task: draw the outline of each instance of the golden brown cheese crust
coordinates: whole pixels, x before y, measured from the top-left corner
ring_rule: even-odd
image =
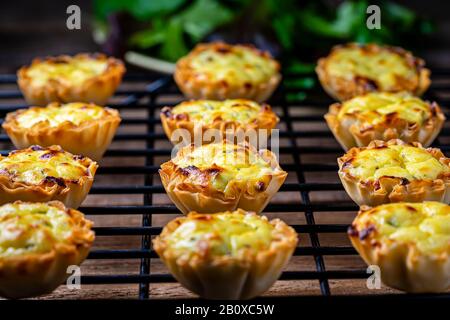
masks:
[[[9,210],[6,214],[0,215],[0,223],[7,223],[10,232],[14,231],[13,223],[20,223],[21,219],[15,219],[16,212],[10,209],[20,210],[21,205],[32,206],[39,206],[39,211],[46,207],[57,209],[59,214],[66,215],[67,222],[63,227],[69,229],[71,233],[65,233],[62,240],[48,237],[42,240],[52,243],[45,252],[25,252],[21,254],[9,255],[0,255],[0,296],[17,299],[35,296],[51,292],[61,284],[68,277],[67,268],[72,265],[80,265],[87,256],[95,237],[92,228],[93,223],[85,218],[83,214],[77,210],[66,208],[60,201],[51,201],[47,203],[29,203],[18,201],[0,208],[0,214],[4,210]],[[29,241],[40,241],[35,237]],[[38,226],[36,228],[46,228],[46,226]],[[47,217],[51,223],[52,217]],[[15,226],[20,231],[20,225]],[[45,212],[39,213],[45,215]]]
[[[347,150],[353,147],[360,147],[367,146],[371,141],[376,140],[387,141],[393,139],[400,139],[406,142],[418,142],[427,147],[433,142],[440,132],[445,121],[445,117],[438,104],[435,102],[422,101],[418,98],[403,94],[377,93],[370,93],[365,95],[356,97],[341,103],[335,103],[330,106],[329,111],[324,117],[330,129],[342,147]],[[411,121],[402,117],[400,110],[395,111],[385,114],[380,113],[376,109],[369,111],[372,117],[376,117],[376,123],[370,123],[364,109],[364,104],[370,104],[371,96],[385,96],[389,99],[393,99],[391,103],[386,103],[384,107],[395,110],[395,106],[404,103],[403,108],[408,108],[408,112],[414,112],[419,116],[422,112],[426,113],[420,121]],[[363,104],[362,110],[357,110],[353,112],[347,112],[342,115],[343,108],[350,103],[359,104]],[[417,108],[418,101],[422,104],[423,108]]]
[[[63,103],[72,102],[90,102],[102,105],[106,103],[110,96],[112,96],[119,85],[125,72],[125,66],[120,60],[100,54],[90,54],[82,53],[72,57],[66,55],[41,59],[34,59],[30,66],[24,66],[18,70],[17,74],[19,87],[28,103],[32,105],[44,106],[52,102],[59,102]],[[92,75],[84,76],[81,81],[74,81],[69,77],[65,76],[66,72],[57,72],[45,76],[45,72],[46,68],[57,68],[62,65],[63,66],[72,67],[73,61],[85,63],[93,62],[106,64],[104,70],[100,72],[92,72]],[[42,81],[36,81],[36,76],[29,72],[35,68],[42,69]],[[75,64],[72,69],[77,72],[82,72]]]
[[[365,205],[374,206],[391,202],[410,202],[437,201],[445,203],[450,203],[450,159],[445,156],[442,151],[436,148],[432,148],[424,149],[420,143],[406,143],[400,140],[395,139],[387,142],[376,140],[370,143],[367,147],[357,148],[353,148],[343,156],[338,159],[339,171],[338,173],[341,181],[348,195],[359,205]],[[417,172],[426,175],[427,173],[436,171],[436,176],[433,178],[406,178],[402,176],[404,169],[392,170],[391,174],[387,175],[380,173],[376,176],[366,177],[357,176],[351,173],[354,169],[353,163],[358,160],[359,154],[366,151],[374,152],[385,149],[391,146],[401,146],[417,148],[419,152],[424,152],[431,161],[426,162],[422,167],[423,172]],[[430,162],[437,165],[442,169],[432,167],[425,167]],[[410,167],[414,168],[414,164]],[[419,166],[416,167],[420,170]]]
[[[159,172],[163,185],[169,197],[182,212],[186,214],[191,211],[204,212],[230,211],[239,208],[260,213],[284,182],[287,173],[281,169],[274,154],[268,150],[257,150],[249,144],[241,144],[235,145],[226,141],[219,143],[204,145],[197,148],[192,144],[179,150],[175,158],[161,165]],[[221,157],[222,149],[226,158]]]
[[[52,146],[45,148],[38,146],[32,146],[29,148],[12,152],[6,157],[0,157],[0,162],[2,169],[0,172],[0,205],[18,200],[33,202],[38,202],[54,200],[58,200],[62,202],[67,206],[71,208],[75,208],[79,207],[87,195],[92,185],[95,173],[98,167],[97,163],[84,156],[74,155],[64,151],[60,146]],[[56,171],[51,175],[47,174],[50,172]],[[42,171],[38,169],[42,167]]]
[[[220,100],[242,98],[262,102],[267,100],[276,89],[281,79],[280,66],[278,62],[272,58],[268,52],[263,52],[251,46],[241,45],[231,45],[221,42],[199,44],[186,56],[180,59],[177,63],[174,78],[179,88],[190,99],[203,99]]]
[[[121,121],[120,115],[118,111],[107,107],[103,108],[93,104],[83,103],[71,103],[63,105],[56,103],[51,103],[46,108],[36,107],[31,107],[27,109],[21,109],[11,113],[8,113],[2,126],[12,141],[16,148],[21,149],[26,148],[32,145],[39,145],[45,147],[55,145],[59,145],[65,150],[74,154],[78,154],[86,156],[94,160],[100,160],[110,144]],[[55,124],[51,123],[49,119],[45,119],[46,112],[51,113],[55,119],[61,115],[66,116],[69,111],[76,120],[78,114],[83,118],[87,117],[82,114],[91,110],[97,113],[92,119],[87,118],[80,121],[65,121]],[[29,113],[29,117],[37,117],[43,113],[42,121],[34,122],[31,127],[28,125],[24,126],[19,119]],[[70,110],[65,109],[69,106]]]
[[[200,214],[192,211],[188,216],[174,219],[165,226],[162,232],[153,242],[153,247],[174,276],[183,286],[205,298],[214,299],[248,299],[261,294],[270,288],[279,277],[284,267],[289,260],[297,244],[297,235],[295,231],[279,219],[275,219],[269,222],[265,216],[260,216],[241,210],[237,211],[211,214]],[[258,232],[260,228],[267,229],[268,243],[266,247],[257,249],[250,247],[243,247],[232,254],[224,251],[220,254],[212,252],[213,248],[228,246],[228,242],[234,243],[233,239],[238,240],[239,236],[244,237],[260,237]],[[180,228],[184,228],[182,237],[188,242],[190,238],[198,242],[197,246],[192,253],[180,251],[176,248],[180,241],[173,241],[172,236]],[[215,231],[213,223],[218,220],[228,220],[230,224],[229,229],[225,230]],[[208,224],[212,225],[210,230],[204,230]],[[250,223],[251,227],[246,226]]]
[[[343,45],[335,46],[332,50],[329,56],[319,59],[316,72],[323,87],[327,93],[338,100],[343,101],[350,99],[356,96],[376,91],[393,92],[397,92],[406,91],[418,96],[422,95],[426,91],[430,84],[430,71],[424,67],[425,64],[423,60],[414,56],[410,52],[398,47],[386,46],[381,46],[374,44],[361,45],[353,43]],[[342,67],[340,74],[333,74],[330,69],[331,64]],[[356,53],[354,57],[347,58],[344,54],[347,51]],[[359,70],[366,70],[369,68],[374,68],[370,76]],[[382,69],[372,65],[374,63],[386,64]],[[392,70],[401,66],[408,70],[406,73],[404,70],[399,71]],[[389,58],[396,59],[391,65],[387,65]],[[385,83],[384,78],[388,78],[391,80]],[[377,58],[370,62],[369,58]]]
[[[268,104],[258,104],[250,100],[242,99],[233,99],[222,101],[198,100],[185,101],[174,107],[165,107],[161,110],[160,117],[165,132],[168,138],[172,141],[173,134],[176,130],[181,129],[187,130],[190,135],[192,144],[198,134],[202,139],[202,143],[206,143],[209,141],[203,141],[203,136],[206,131],[212,129],[219,130],[222,138],[226,138],[226,132],[232,131],[238,136],[241,131],[244,135],[250,131],[258,134],[258,130],[263,129],[267,130],[267,136],[270,136],[271,130],[275,128],[279,120]],[[206,108],[213,109],[209,112],[207,120],[203,118],[198,119],[198,115],[204,115]],[[234,114],[251,113],[247,119],[240,119],[234,115]],[[177,109],[189,109],[189,110],[177,112]],[[194,109],[196,114],[192,112]]]
[[[369,265],[376,265],[380,268],[382,281],[389,286],[405,291],[418,293],[441,292],[448,290],[450,286],[450,244],[449,240],[450,206],[446,204],[435,202],[425,202],[421,203],[403,203],[387,204],[372,208],[363,206],[347,232],[353,245],[364,260]]]

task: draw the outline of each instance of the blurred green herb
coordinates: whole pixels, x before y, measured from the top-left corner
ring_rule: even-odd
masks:
[[[129,42],[132,45],[144,49],[159,46],[159,55],[163,58],[173,61],[186,54],[191,44],[198,42],[221,25],[229,21],[233,18],[233,14],[231,10],[225,7],[215,0],[196,0],[179,11],[176,10],[187,1],[183,0],[161,1],[130,0],[124,1],[115,0],[111,1],[102,0],[98,0],[95,9],[98,17],[104,17],[116,10],[122,10],[129,13],[137,19],[142,21],[147,19],[151,20],[144,30],[136,32],[130,37]]]
[[[315,68],[316,64],[314,63],[305,63],[297,60],[293,60],[288,62],[288,66],[289,66],[287,70],[290,72],[300,74],[309,74],[313,72]]]
[[[236,37],[253,32],[275,41],[288,61],[287,70],[298,73],[311,73],[313,66],[299,62],[302,53],[307,52],[309,56],[315,55],[309,51],[324,48],[328,50],[331,44],[350,41],[363,42],[391,43],[403,45],[402,41],[433,32],[433,26],[430,21],[422,19],[413,11],[392,1],[380,1],[382,29],[369,30],[366,26],[367,15],[366,10],[369,4],[368,0],[351,0],[343,1],[336,7],[326,5],[324,1],[270,0],[105,0],[94,0],[94,15],[98,26],[107,26],[107,18],[110,14],[125,12],[135,19],[139,26],[127,40],[127,44],[140,49],[151,50],[154,55],[174,62],[197,43],[220,29],[234,30]]]
[[[120,12],[126,12],[130,14],[135,18],[141,21],[144,21],[152,18],[169,14],[174,11],[186,2],[186,0],[94,0],[94,13],[97,19],[105,20],[109,14]]]
[[[300,92],[291,92],[287,93],[286,98],[287,102],[299,102],[305,100],[307,97],[307,93],[303,91],[298,91]]]
[[[369,5],[368,1],[363,0],[357,1],[346,1],[341,3],[337,8],[335,16],[328,17],[319,11],[316,6],[311,5],[299,13],[298,17],[304,29],[312,34],[326,38],[342,39],[347,41],[350,40],[363,43],[371,42],[384,43],[391,43],[399,39],[403,33],[412,32],[416,29],[420,33],[425,34],[434,31],[429,21],[421,19],[411,10],[405,7],[390,1],[384,1],[380,5],[382,24],[381,29],[377,29],[369,30],[366,26],[367,15],[366,10]]]
[[[307,77],[297,78],[299,77],[293,78],[288,78],[284,80],[284,85],[285,85],[290,88],[295,89],[310,89],[314,87],[315,83],[315,79],[313,77],[305,76]]]

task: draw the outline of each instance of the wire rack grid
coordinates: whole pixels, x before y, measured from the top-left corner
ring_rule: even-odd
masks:
[[[183,99],[170,77],[142,74],[126,75],[123,84],[109,105],[120,110],[123,120],[112,145],[102,161],[89,197],[80,210],[95,221],[96,243],[85,264],[87,272],[83,274],[81,279],[84,291],[67,293],[61,288],[57,297],[98,297],[96,292],[92,295],[87,294],[93,287],[98,286],[111,297],[116,295],[141,299],[190,296],[188,292],[180,288],[161,263],[151,247],[151,238],[160,233],[162,225],[180,213],[166,196],[158,175],[159,164],[170,159],[171,147],[160,126],[159,111],[163,106],[177,104]],[[323,117],[331,101],[316,84],[304,92],[296,86],[299,79],[315,79],[313,75],[297,74],[285,74],[283,84],[269,102],[280,117],[280,163],[282,168],[289,173],[289,178],[264,212],[271,217],[279,217],[292,225],[299,234],[300,242],[291,262],[272,291],[267,292],[269,296],[289,295],[294,296],[349,294],[399,294],[387,288],[372,292],[364,286],[368,276],[364,264],[348,241],[346,231],[358,208],[346,195],[338,179],[336,158],[344,153],[326,126]],[[7,112],[27,107],[16,85],[16,75],[0,74],[0,114],[2,121]],[[446,105],[450,105],[450,70],[434,69],[433,74],[433,83],[425,98],[439,102],[446,114],[450,118]],[[450,148],[450,131],[447,122],[435,144],[447,154]],[[0,135],[1,154],[6,155],[12,148],[9,138],[3,131]],[[450,299],[449,293],[440,295]]]

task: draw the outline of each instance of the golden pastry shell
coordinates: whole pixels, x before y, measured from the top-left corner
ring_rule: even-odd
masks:
[[[287,172],[283,171],[280,167],[276,158],[275,154],[268,150],[260,150],[259,152],[249,144],[245,143],[238,146],[249,149],[250,152],[257,152],[270,165],[273,170],[270,182],[263,191],[251,190],[247,185],[235,180],[229,182],[233,187],[232,191],[227,194],[216,189],[210,185],[208,187],[198,186],[185,182],[186,178],[185,174],[181,172],[175,163],[171,161],[162,164],[159,172],[161,180],[169,198],[173,201],[179,210],[186,214],[191,211],[207,213],[214,212],[232,211],[240,208],[249,211],[260,213],[283,184],[287,176]],[[195,145],[189,145],[180,149],[177,154],[177,157],[184,157],[188,155],[195,149]]]
[[[55,207],[66,212],[71,216],[75,229],[68,243],[55,243],[51,251],[43,253],[28,253],[20,256],[6,257],[0,257],[0,296],[15,299],[36,296],[52,292],[55,289],[69,276],[67,268],[72,265],[79,265],[84,261],[88,254],[95,237],[94,233],[91,229],[93,223],[85,218],[83,214],[77,210],[66,208],[60,201],[50,201],[47,205]],[[21,203],[20,200],[15,203]]]
[[[54,57],[49,57],[42,59],[38,58],[33,60],[31,66],[23,66],[17,71],[18,85],[29,105],[44,106],[52,102],[59,102],[63,103],[74,102],[91,102],[100,105],[106,104],[107,100],[112,96],[119,85],[126,70],[124,64],[120,60],[97,53],[93,54],[81,53],[73,57],[65,55]],[[98,75],[94,76],[80,84],[69,84],[53,79],[49,80],[43,85],[36,86],[32,84],[32,79],[28,74],[28,69],[43,62],[56,63],[69,63],[72,58],[81,59],[89,59],[102,60],[107,62],[107,67],[106,71]]]
[[[164,238],[173,232],[182,224],[184,220],[197,215],[208,216],[204,214],[193,212],[186,217],[180,217],[173,220],[166,225],[161,234],[153,240],[153,247],[173,275],[183,286],[207,299],[248,299],[260,295],[270,288],[280,275],[293,253],[298,241],[296,232],[278,218],[268,222],[274,226],[274,239],[267,250],[256,251],[249,249],[238,257],[228,256],[204,256],[196,254],[189,258],[175,255]],[[238,210],[235,214],[249,214],[242,210]],[[261,219],[268,220],[263,215]]]
[[[269,137],[272,129],[274,129],[279,121],[279,119],[268,104],[262,104],[261,109],[254,121],[244,124],[238,121],[213,120],[215,121],[210,124],[202,124],[201,126],[197,123],[189,118],[189,114],[187,113],[174,114],[171,112],[172,108],[167,106],[161,109],[160,116],[163,128],[169,140],[173,142],[171,138],[176,130],[183,129],[188,131],[191,138],[190,144],[194,142],[194,138],[198,135],[202,138],[202,143],[204,143],[203,138],[205,132],[210,129],[219,130],[224,139],[226,136],[226,131],[230,131],[234,132],[236,136],[240,136],[238,132],[241,131],[243,135],[250,131],[256,131],[260,129],[268,130],[267,135]],[[196,101],[189,101],[194,103]]]
[[[86,156],[94,160],[99,161],[110,144],[121,121],[120,115],[117,110],[106,107],[104,116],[94,120],[84,121],[77,125],[68,121],[62,123],[57,126],[50,126],[49,121],[42,121],[37,123],[30,128],[22,128],[16,119],[20,115],[29,109],[21,109],[11,113],[8,113],[2,126],[12,141],[15,147],[19,149],[23,149],[33,145],[39,145],[45,147],[55,145],[59,145],[65,150],[72,153]],[[58,106],[60,103],[53,103],[48,106]]]
[[[373,125],[369,127],[359,127],[358,122],[357,115],[353,114],[346,114],[339,120],[338,115],[342,107],[342,103],[335,103],[330,106],[329,111],[324,117],[331,131],[344,150],[348,150],[353,147],[363,147],[369,145],[370,141],[377,140],[387,141],[393,139],[400,139],[406,142],[418,142],[427,147],[433,142],[440,132],[446,119],[438,104],[434,102],[432,103],[427,102],[432,114],[422,125],[417,123],[411,124],[405,120],[400,118],[397,114],[392,114],[387,116],[385,121]]]
[[[220,100],[240,98],[252,100],[259,102],[264,102],[269,98],[278,86],[281,80],[281,75],[279,72],[275,73],[264,82],[252,83],[249,82],[247,85],[235,84],[228,81],[215,81],[206,77],[198,77],[195,71],[191,66],[191,59],[200,53],[206,50],[212,49],[225,52],[230,50],[234,46],[221,42],[197,45],[188,55],[182,58],[177,63],[174,78],[179,88],[185,96],[191,99],[201,99]],[[245,46],[245,49],[252,50],[257,54],[265,57],[272,62],[275,61],[268,52],[263,52],[251,46]]]
[[[378,90],[371,79],[366,78],[359,76],[356,79],[348,80],[341,77],[331,77],[326,70],[326,65],[331,58],[334,52],[347,48],[361,48],[361,45],[354,43],[335,46],[328,57],[319,59],[316,69],[316,72],[324,90],[331,96],[340,101],[344,101],[352,98],[356,96],[364,94]],[[430,76],[430,70],[424,67],[426,63],[421,59],[413,56],[411,52],[405,50],[399,47],[387,46],[381,46],[374,44],[363,45],[365,50],[376,53],[382,50],[387,50],[399,55],[407,62],[409,66],[417,71],[417,77],[414,79],[407,79],[400,77],[394,87],[388,91],[393,92],[407,91],[414,95],[419,96],[423,94],[428,88],[431,83]]]
[[[32,202],[45,202],[53,200],[61,201],[66,206],[70,208],[78,208],[84,200],[89,192],[94,180],[95,173],[98,167],[97,163],[86,157],[80,156],[78,161],[80,161],[87,167],[86,174],[82,176],[76,181],[61,179],[54,179],[36,184],[31,184],[24,182],[13,181],[7,174],[0,174],[0,205],[18,200]],[[56,152],[66,152],[59,146],[51,146],[46,149]],[[32,146],[29,148],[13,152],[26,152],[31,151],[36,148],[43,148],[39,146]]]
[[[369,265],[377,265],[380,269],[382,281],[388,286],[411,293],[421,293],[442,292],[447,290],[450,286],[450,244],[446,250],[437,254],[423,254],[414,243],[409,243],[399,242],[392,239],[377,239],[377,231],[376,227],[372,225],[368,226],[361,225],[358,220],[364,215],[370,215],[376,213],[376,208],[371,208],[367,206],[362,206],[360,211],[348,231],[349,237],[353,245],[365,262]]]
[[[386,147],[390,145],[410,145],[415,147],[422,148],[421,144],[416,142],[410,143],[406,143],[398,139],[394,139],[387,142],[377,140],[373,141],[366,147],[350,149],[346,154],[338,159],[339,170],[338,173],[341,181],[348,195],[359,205],[375,206],[386,203],[397,202],[412,202],[435,201],[446,203],[450,202],[450,173],[443,173],[434,180],[420,180],[406,181],[402,178],[384,176],[372,181],[368,180],[361,180],[360,178],[353,176],[349,173],[348,164],[352,162],[360,152],[366,149],[377,149]],[[436,148],[427,148],[427,152],[444,165],[450,166],[450,159],[445,156],[442,151]]]

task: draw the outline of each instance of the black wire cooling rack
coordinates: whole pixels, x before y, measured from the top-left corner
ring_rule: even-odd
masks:
[[[286,74],[282,85],[269,102],[280,117],[280,163],[282,168],[290,173],[288,179],[278,194],[265,210],[265,214],[273,214],[283,219],[293,226],[300,236],[300,244],[293,256],[312,258],[312,268],[303,268],[301,261],[282,274],[280,281],[300,282],[293,295],[303,296],[301,281],[310,281],[317,286],[318,294],[328,296],[335,293],[329,283],[349,280],[360,279],[362,287],[368,275],[363,263],[354,268],[351,263],[357,259],[357,253],[348,243],[334,242],[336,235],[346,239],[346,232],[350,219],[341,219],[341,215],[354,215],[358,208],[345,194],[337,176],[336,158],[344,153],[324,123],[323,116],[332,100],[323,93],[313,74]],[[123,85],[109,105],[120,110],[123,118],[120,130],[105,157],[107,164],[101,164],[93,187],[90,194],[96,195],[97,199],[107,195],[135,199],[124,203],[116,204],[107,201],[91,202],[92,206],[86,204],[79,209],[89,216],[124,217],[137,215],[142,217],[141,224],[136,226],[108,225],[95,227],[97,238],[131,236],[140,237],[140,247],[120,248],[93,248],[88,258],[94,264],[101,260],[115,259],[139,261],[139,268],[134,273],[116,274],[115,270],[104,272],[100,268],[91,274],[82,276],[83,290],[89,290],[89,285],[107,285],[112,287],[124,284],[136,285],[136,298],[145,299],[154,297],[152,286],[175,281],[166,269],[153,271],[152,263],[159,258],[151,248],[151,237],[160,233],[162,225],[155,225],[154,220],[160,215],[173,217],[180,212],[166,199],[165,203],[157,199],[166,197],[158,176],[159,163],[168,160],[171,152],[170,144],[162,144],[167,140],[160,126],[159,111],[162,106],[178,104],[182,99],[170,76],[126,75]],[[7,112],[27,107],[16,85],[16,75],[0,74],[0,115],[2,120]],[[433,83],[425,98],[439,102],[449,119],[450,117],[446,106],[450,106],[450,69],[432,71]],[[450,147],[450,130],[446,125],[434,145],[448,154]],[[2,132],[0,139],[2,146],[1,154],[6,155],[12,147],[8,137]],[[341,268],[335,268],[327,262],[329,256],[341,257]],[[132,184],[116,183],[131,175],[142,177]],[[326,242],[322,241],[322,235],[333,235]],[[317,83],[305,90],[305,82]],[[132,159],[131,163],[120,161],[124,157]],[[438,295],[450,299],[450,293]],[[319,219],[324,212],[328,220]],[[346,294],[359,293],[349,290]],[[132,130],[138,126],[141,130]]]

